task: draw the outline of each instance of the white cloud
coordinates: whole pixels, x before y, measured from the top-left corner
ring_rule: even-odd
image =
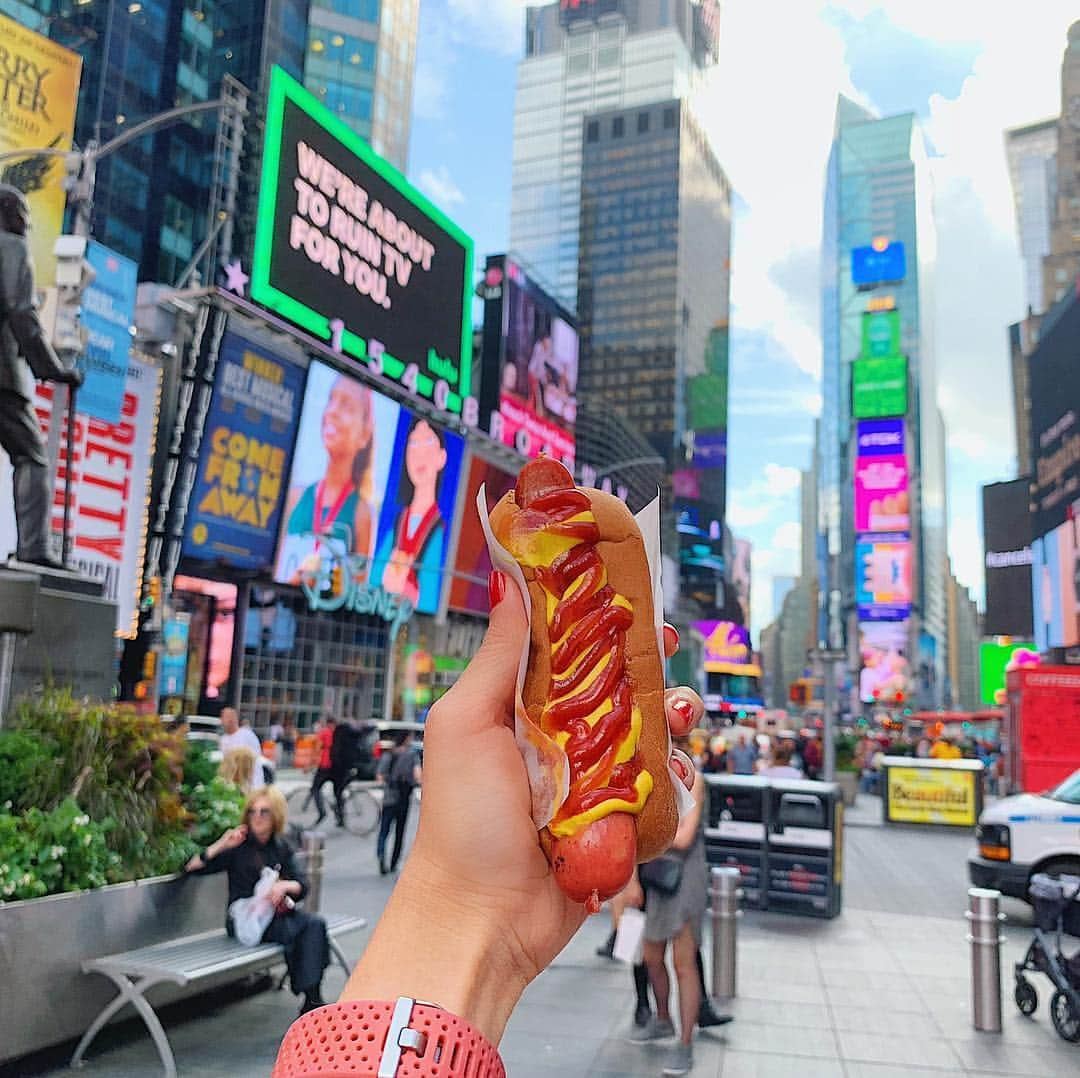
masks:
[[[426,194],[443,210],[447,210],[454,206],[465,202],[465,196],[453,179],[445,166],[439,166],[436,170],[426,169],[422,171],[417,181],[417,186]]]
[[[523,50],[525,0],[448,0],[447,6],[455,38],[461,42],[509,56],[520,56]]]
[[[788,521],[778,527],[774,533],[772,543],[773,549],[785,551],[796,551],[800,550],[802,533],[800,523],[796,521]]]
[[[776,497],[783,497],[799,490],[801,482],[801,472],[798,468],[778,465],[774,463],[766,463],[764,470],[765,480],[769,493]]]
[[[948,447],[950,451],[962,453],[972,459],[977,461],[983,458],[989,450],[989,442],[984,435],[976,431],[960,429],[948,431]]]

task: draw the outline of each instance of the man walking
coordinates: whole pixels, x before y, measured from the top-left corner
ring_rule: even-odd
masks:
[[[409,731],[402,730],[393,732],[393,746],[380,757],[376,773],[376,781],[383,790],[383,801],[377,845],[377,853],[381,875],[395,871],[403,850],[405,833],[413,789],[421,783],[422,777],[419,755],[412,746]],[[392,826],[395,830],[394,847],[389,866],[386,861],[386,845]]]
[[[33,268],[27,238],[31,226],[28,202],[18,189],[0,183],[0,445],[9,457],[14,469],[14,487],[17,530],[17,557],[22,561],[54,569],[65,567],[50,554],[48,517],[52,496],[45,442],[34,411],[35,379],[57,382],[76,388],[84,382],[81,371],[65,366],[48,341],[36,309]]]

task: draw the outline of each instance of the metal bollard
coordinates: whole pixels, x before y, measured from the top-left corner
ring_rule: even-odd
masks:
[[[741,874],[736,867],[712,867],[710,875],[710,911],[712,934],[712,995],[721,1000],[734,998],[736,994],[737,946],[737,919],[739,915],[738,904],[743,892],[740,888]]]
[[[305,831],[303,835],[303,851],[309,887],[305,902],[305,909],[311,913],[318,913],[320,909],[325,836],[322,832],[314,831]]]
[[[974,1028],[978,1031],[1000,1033],[1002,1029],[1002,1000],[1000,944],[1005,940],[998,928],[1005,915],[999,912],[1000,894],[997,890],[973,887],[968,890],[969,908],[965,915],[971,927],[967,939],[971,946],[972,1007]]]

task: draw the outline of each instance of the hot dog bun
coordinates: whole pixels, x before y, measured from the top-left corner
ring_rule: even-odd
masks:
[[[573,897],[578,897],[579,862],[593,861],[592,874],[601,900],[622,888],[634,863],[655,858],[671,845],[678,823],[677,801],[668,766],[669,739],[664,706],[663,662],[657,646],[652,597],[652,582],[642,537],[633,516],[621,500],[598,490],[576,488],[563,466],[543,458],[526,466],[515,491],[508,492],[491,513],[492,530],[499,540],[515,557],[527,581],[531,611],[530,657],[522,696],[529,719],[547,734],[554,734],[544,710],[552,701],[551,596],[540,579],[559,558],[535,551],[519,557],[524,541],[519,537],[530,518],[529,500],[538,491],[571,489],[587,497],[586,508],[568,522],[586,518],[596,521],[594,548],[606,574],[606,584],[632,613],[632,622],[619,632],[624,635],[622,662],[633,703],[641,718],[634,756],[651,779],[651,789],[633,812],[614,811],[568,834],[542,832],[541,839],[557,873],[564,868],[573,879],[562,886]],[[601,867],[605,845],[626,850],[626,828],[631,821],[635,830],[634,854],[628,868],[621,867],[624,857],[612,847],[611,856],[617,864]]]

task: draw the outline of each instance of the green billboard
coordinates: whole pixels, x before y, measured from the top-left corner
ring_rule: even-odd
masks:
[[[899,312],[895,310],[867,312],[862,315],[860,358],[889,357],[900,355],[900,319]]]
[[[862,419],[904,416],[907,411],[907,357],[895,356],[866,358],[854,361],[852,368],[852,411],[855,418]]]
[[[1005,701],[1006,672],[1016,651],[1027,651],[1037,656],[1035,645],[1029,642],[1019,642],[1007,644],[1001,644],[994,642],[985,642],[980,645],[979,657],[980,675],[980,698],[985,705],[1002,705]]]

